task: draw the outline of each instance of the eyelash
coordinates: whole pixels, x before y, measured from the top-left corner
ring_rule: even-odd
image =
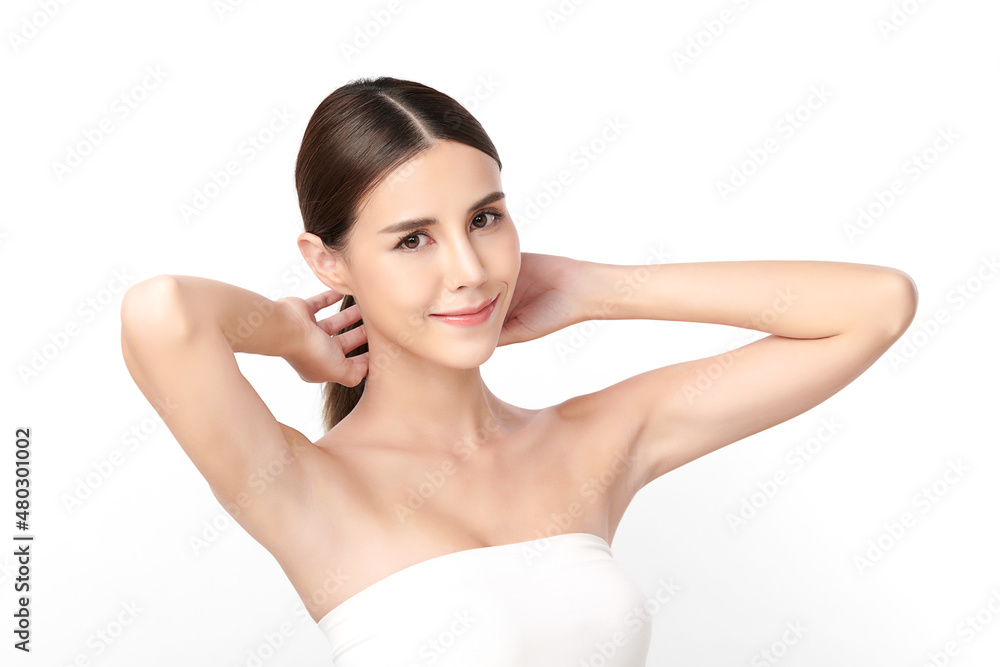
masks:
[[[405,252],[415,252],[420,250],[422,246],[415,248],[407,248],[403,245],[406,240],[422,235],[426,235],[425,230],[418,230],[401,238],[393,249]],[[483,210],[476,214],[475,218],[484,215],[493,215],[495,219],[493,226],[499,225],[504,217],[502,213],[496,210]],[[487,229],[490,225],[474,228],[477,229]]]

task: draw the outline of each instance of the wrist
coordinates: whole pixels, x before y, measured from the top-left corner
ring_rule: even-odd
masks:
[[[674,270],[671,264],[649,264],[623,265],[591,263],[581,282],[581,289],[585,290],[584,307],[588,319],[600,320],[657,319],[674,319],[665,315],[670,295],[665,294],[664,285],[676,283],[665,276]]]
[[[277,342],[273,355],[289,361],[299,358],[307,332],[305,324],[288,301],[282,298],[273,300],[274,309],[269,317],[274,318],[275,328],[277,332],[276,338]]]
[[[615,271],[617,267],[613,265],[584,261],[581,265],[579,279],[575,281],[579,289],[577,300],[580,314],[578,320],[583,321],[603,319],[613,319],[613,314],[617,307],[615,300],[614,285],[618,279]]]

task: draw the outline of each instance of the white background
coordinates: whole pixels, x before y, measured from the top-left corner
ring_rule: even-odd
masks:
[[[222,3],[16,2],[4,8],[0,270],[4,326],[2,517],[2,663],[44,665],[248,665],[257,652],[268,666],[329,664],[329,647],[272,557],[230,519],[126,372],[119,345],[121,287],[162,272],[220,279],[274,298],[323,291],[294,245],[301,226],[293,180],[294,161],[308,116],[328,93],[357,76],[383,74],[420,81],[457,98],[481,121],[500,151],[505,191],[525,250],[616,264],[772,259],[831,260],[893,266],[913,276],[921,299],[913,327],[851,386],[799,417],[704,457],[650,484],[634,499],[613,542],[615,556],[650,596],[672,579],[679,592],[656,613],[649,665],[766,665],[762,651],[773,646],[781,665],[926,665],[995,666],[1000,652],[1000,570],[996,337],[1000,280],[988,262],[997,258],[999,4],[988,2],[682,2],[565,2],[559,21],[556,2],[402,2],[393,15],[388,2],[242,2],[224,12]],[[697,323],[613,321],[578,325],[530,343],[500,348],[483,368],[488,385],[503,399],[529,408],[552,404],[659,366],[715,354],[752,339],[746,330]],[[32,427],[32,653],[13,650],[14,428]],[[238,355],[241,368],[278,419],[319,438],[320,386],[303,383],[281,359]],[[242,170],[189,222],[179,213],[230,159]],[[277,108],[293,119],[251,158],[240,145],[266,127]],[[896,178],[905,189],[858,234],[847,233],[862,206],[875,211]],[[785,456],[812,437],[819,451],[798,470]],[[746,181],[725,199],[717,187],[745,163]],[[771,137],[778,147],[759,168],[747,161]],[[730,519],[746,500],[757,512],[735,531]],[[118,617],[130,622],[109,646],[95,641],[97,631],[115,632]],[[755,495],[781,470],[789,477],[771,496]],[[545,187],[568,169],[573,182],[551,197]],[[270,653],[266,644],[289,619],[294,630]],[[887,530],[907,511],[916,521],[895,538]],[[374,35],[351,56],[343,51],[366,27]],[[622,130],[602,145],[601,130],[616,118]],[[938,490],[932,505],[914,501],[923,488]],[[786,645],[786,623],[806,629]],[[61,169],[73,151],[84,154],[75,168]],[[953,462],[968,470],[960,477],[944,477]],[[833,438],[820,429],[824,419],[839,425]],[[581,161],[581,147],[593,144],[594,159]]]

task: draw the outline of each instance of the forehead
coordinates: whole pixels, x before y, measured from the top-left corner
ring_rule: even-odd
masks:
[[[457,142],[445,141],[426,149],[390,173],[373,191],[360,211],[359,222],[372,221],[379,223],[390,222],[407,217],[445,215],[465,215],[470,204],[489,192],[501,190],[500,169],[492,158],[478,149]]]

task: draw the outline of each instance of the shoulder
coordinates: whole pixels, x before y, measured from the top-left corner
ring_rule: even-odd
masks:
[[[634,442],[642,423],[637,410],[633,409],[635,403],[630,397],[629,389],[623,382],[595,391],[573,397],[550,407],[551,417],[561,428],[586,436],[587,441],[600,441],[592,446],[615,451],[628,448],[630,443]]]
[[[600,487],[619,502],[621,512],[645,483],[645,473],[639,465],[634,446],[642,423],[637,412],[629,408],[626,391],[620,386],[614,385],[603,389],[573,397],[544,409],[544,420],[550,424],[565,448],[565,454],[583,463],[586,476],[584,485]]]

